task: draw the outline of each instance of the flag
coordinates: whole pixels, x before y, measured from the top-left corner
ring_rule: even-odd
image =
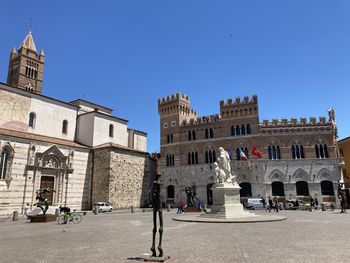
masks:
[[[256,148],[253,144],[251,147],[251,153],[256,156],[260,158],[263,158],[263,156],[262,152],[261,152],[258,150]]]
[[[240,159],[241,160],[245,161],[248,160],[247,156],[246,156],[242,150],[243,149],[239,149]]]
[[[232,159],[233,161],[233,150],[232,149],[228,149],[228,153],[231,161]]]

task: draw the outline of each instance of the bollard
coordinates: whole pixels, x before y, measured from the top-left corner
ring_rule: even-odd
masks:
[[[321,204],[322,211],[326,211],[326,204],[321,203],[323,204]]]
[[[134,213],[134,208],[135,207],[131,206],[131,213]]]
[[[12,222],[13,221],[18,221],[18,211],[14,211],[13,214]]]
[[[170,212],[171,208],[170,204],[168,204],[167,208],[167,212]]]

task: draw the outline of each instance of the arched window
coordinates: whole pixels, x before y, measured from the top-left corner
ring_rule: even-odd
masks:
[[[272,159],[272,151],[271,146],[268,146],[268,156],[271,161]]]
[[[64,120],[62,124],[62,132],[63,134],[67,134],[68,128],[68,121],[66,120]]]
[[[326,144],[322,145],[324,146],[324,154],[325,158],[329,158],[327,146]]]
[[[236,129],[236,135],[239,136],[240,134],[240,128],[237,124]]]
[[[277,159],[276,148],[274,145],[272,148],[272,156],[275,161]]]
[[[214,133],[212,128],[211,127],[209,131],[210,135],[210,138],[214,138]]]
[[[328,158],[328,152],[327,145],[325,144],[316,144],[315,147],[316,158]]]
[[[249,158],[249,152],[248,147],[245,147],[244,152],[247,158],[248,156]]]
[[[212,205],[213,203],[213,193],[211,189],[211,187],[214,185],[212,184],[208,184],[207,187],[207,203],[208,205]]]
[[[321,189],[322,195],[327,195],[334,196],[334,192],[333,183],[330,181],[329,181],[326,180],[321,182]]]
[[[189,152],[188,155],[188,164],[191,165],[198,164],[198,153],[196,152]]]
[[[36,114],[33,112],[31,112],[29,115],[29,125],[28,123],[29,127],[35,128],[33,127],[35,126]]]
[[[235,131],[235,127],[233,126],[231,126],[231,136],[235,136],[236,135]]]
[[[251,134],[251,131],[250,124],[247,124],[246,128],[246,132],[247,134]]]
[[[296,190],[297,196],[309,196],[309,192],[308,183],[305,181],[300,181],[296,182]]]
[[[291,152],[292,150],[292,155],[293,159],[299,159],[304,158],[304,152],[303,145],[292,145]]]
[[[206,150],[205,153],[205,159],[206,163],[211,163],[215,162],[216,158],[216,155],[215,150]]]
[[[209,137],[209,130],[207,129],[205,129],[205,138],[208,139]]]
[[[10,153],[10,149],[9,151],[8,147],[5,147],[2,151],[1,155],[0,156],[0,180],[5,179],[7,174],[9,163]]]
[[[188,140],[196,140],[196,134],[195,130],[191,130],[193,131],[188,131]]]
[[[272,183],[272,195],[275,196],[285,196],[284,190],[284,186],[282,182],[277,182],[277,181]]]
[[[251,185],[250,183],[244,182],[238,185],[241,187],[240,192],[240,197],[250,197],[252,196]]]
[[[245,125],[241,125],[241,134],[244,135],[245,135],[246,132]]]
[[[113,137],[114,135],[114,127],[111,123],[109,126],[109,137]]]
[[[170,167],[168,166],[174,166],[174,154],[167,154],[166,159],[166,166]]]
[[[281,159],[280,147],[278,145],[276,146],[277,154],[277,159]]]
[[[169,185],[167,188],[167,198],[170,199],[174,199],[175,195],[174,187],[173,185]]]
[[[304,158],[304,152],[303,145],[300,145],[300,158]]]

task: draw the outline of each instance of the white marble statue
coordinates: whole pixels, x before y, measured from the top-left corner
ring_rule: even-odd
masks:
[[[231,183],[235,183],[235,176],[233,176],[231,172],[230,159],[229,154],[221,147],[219,147],[219,156],[217,159],[217,165],[220,170],[220,172],[216,172],[218,182],[219,180],[218,173],[221,178],[223,172],[224,176],[224,182]]]
[[[217,162],[214,162],[214,168],[216,176],[216,183],[224,183],[224,182],[226,178],[226,176],[225,172],[221,169],[219,167]]]

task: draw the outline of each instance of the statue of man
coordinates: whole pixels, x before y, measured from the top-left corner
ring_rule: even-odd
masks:
[[[224,183],[224,182],[226,179],[226,175],[223,169],[220,169],[218,163],[216,162],[213,163],[216,176],[216,182],[219,183]]]
[[[221,147],[219,147],[219,156],[217,160],[218,165],[219,169],[223,171],[225,174],[225,182],[229,183],[233,183],[235,182],[235,178],[231,173],[230,158],[228,153]]]

